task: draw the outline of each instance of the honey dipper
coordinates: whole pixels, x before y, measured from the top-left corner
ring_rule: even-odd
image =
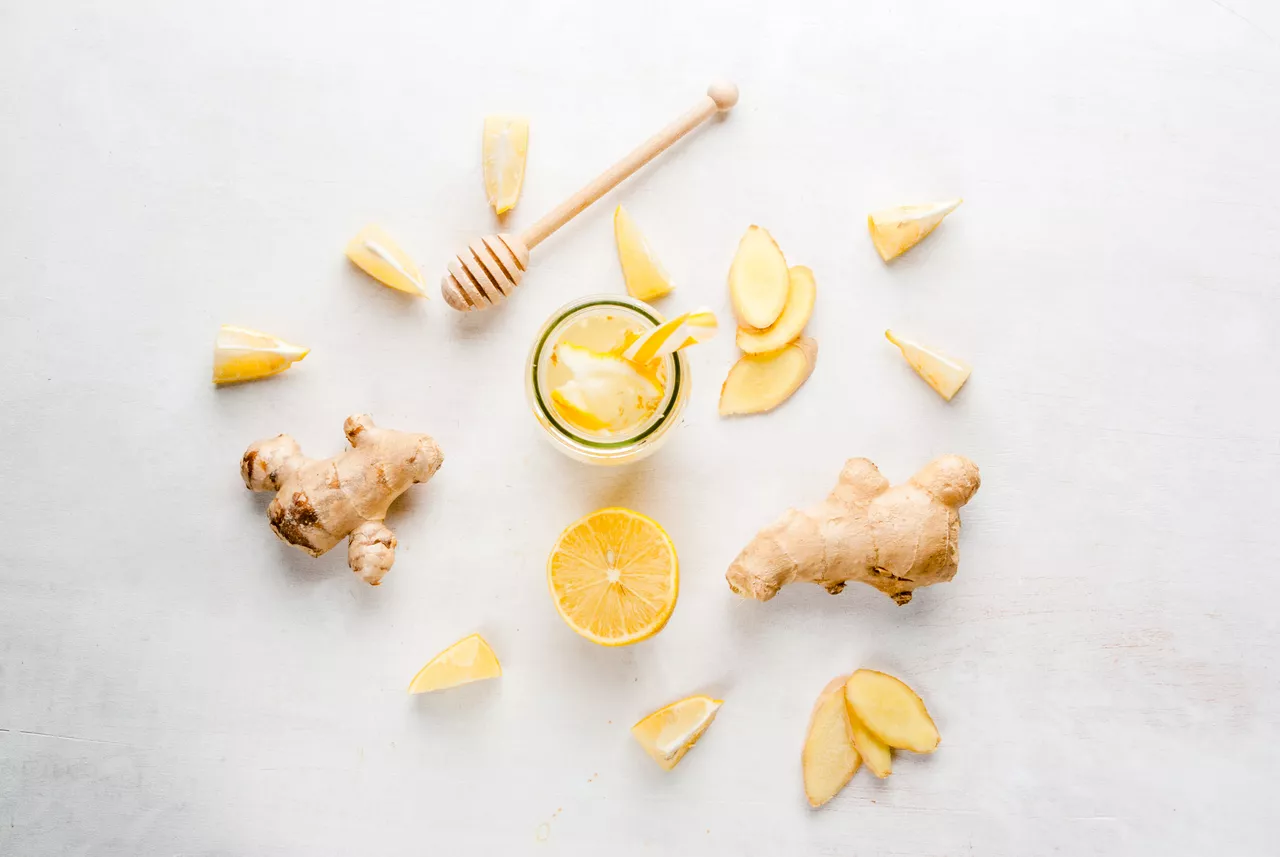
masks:
[[[738,90],[731,82],[712,84],[695,106],[671,123],[518,235],[502,233],[472,240],[464,250],[451,260],[441,286],[443,296],[447,304],[458,311],[482,310],[496,304],[510,295],[520,283],[528,265],[530,251],[566,223],[670,146],[719,111],[729,111],[738,101]]]

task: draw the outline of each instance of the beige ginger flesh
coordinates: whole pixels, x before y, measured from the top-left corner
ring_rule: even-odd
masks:
[[[802,753],[802,771],[806,796],[811,806],[818,807],[829,801],[849,782],[861,764],[860,754],[854,746],[851,722],[845,696],[845,682],[849,676],[839,676],[831,681],[823,690],[814,706]]]
[[[980,484],[978,467],[959,455],[945,455],[931,462],[905,483],[892,487],[872,462],[862,457],[848,460],[836,486],[825,501],[805,511],[791,510],[757,534],[725,574],[731,589],[740,595],[762,601],[771,599],[785,585],[796,582],[817,583],[835,595],[852,581],[871,585],[901,605],[909,602],[915,589],[951,580],[958,568],[959,509],[975,494]]]
[[[378,585],[393,563],[397,538],[383,523],[389,506],[411,485],[429,480],[442,464],[443,455],[431,436],[378,428],[368,414],[349,416],[343,427],[352,449],[328,459],[311,459],[304,455],[293,438],[284,434],[252,444],[241,459],[241,475],[249,490],[277,492],[267,511],[272,530],[284,541],[315,556],[322,555],[349,536],[348,562],[352,570],[370,585]]]

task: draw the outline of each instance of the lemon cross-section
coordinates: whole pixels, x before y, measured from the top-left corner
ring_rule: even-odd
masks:
[[[645,717],[632,727],[632,734],[645,751],[666,770],[671,770],[697,741],[711,724],[723,702],[703,695],[695,695],[670,704]]]
[[[547,570],[549,588],[557,611],[572,630],[589,640],[605,646],[622,646],[645,640],[662,630],[673,612],[678,594],[678,562],[674,544],[660,525],[640,513],[621,508],[605,508],[584,517],[563,531],[549,556]]]
[[[481,635],[473,634],[455,643],[433,658],[415,675],[408,688],[409,693],[415,694],[443,690],[469,683],[502,676],[501,666],[495,653]]]

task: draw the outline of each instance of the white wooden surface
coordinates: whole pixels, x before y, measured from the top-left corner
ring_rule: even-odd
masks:
[[[0,855],[868,854],[919,855],[1252,855],[1275,853],[1274,776],[1280,765],[1277,367],[1280,341],[1280,7],[1268,0],[1088,0],[879,3],[459,3],[59,2],[0,5],[0,394],[5,445],[0,464]],[[660,455],[629,471],[594,470],[565,460],[542,440],[522,398],[521,371],[534,326],[569,297],[621,288],[609,215],[624,201],[680,284],[665,309],[707,302],[728,313],[724,277],[740,231],[758,221],[819,278],[819,369],[794,401],[770,417],[725,422],[715,416],[716,391],[734,352],[729,336],[694,353],[695,391],[682,428]],[[838,597],[800,587],[765,605],[736,600],[721,574],[759,524],[824,494],[846,456],[869,455],[896,481],[945,450],[979,462],[985,485],[965,512],[960,577],[900,608],[863,587]],[[506,308],[468,319],[373,285],[342,258],[344,240],[370,220],[397,234],[433,277],[460,241],[492,230],[480,179],[479,136],[484,113],[517,110],[533,117],[526,192],[510,223],[518,229],[686,105],[719,73],[741,84],[742,102],[546,243],[522,290]],[[343,417],[366,409],[387,425],[435,433],[448,457],[442,472],[398,505],[399,562],[380,590],[348,573],[342,549],[316,561],[276,541],[236,471],[242,448],[258,437],[288,430],[314,455],[339,451]],[[562,525],[605,503],[629,504],[662,520],[682,552],[682,596],[669,628],[649,643],[618,651],[595,648],[564,629],[545,594],[543,558]],[[832,675],[860,664],[892,670],[924,693],[945,737],[935,757],[902,756],[887,783],[862,775],[825,810],[810,812],[800,792],[798,750],[812,698]],[[315,348],[305,362],[270,382],[217,391],[207,381],[214,328],[223,322],[261,327]],[[660,703],[701,690],[727,699],[718,722],[675,772],[665,775],[633,745],[626,727]],[[507,672],[500,682],[416,700],[403,687],[427,656],[475,629],[495,644]],[[954,195],[967,201],[925,245],[890,268],[877,261],[862,220],[873,207]],[[889,325],[939,344],[977,366],[969,386],[948,406],[916,379],[880,334]]]

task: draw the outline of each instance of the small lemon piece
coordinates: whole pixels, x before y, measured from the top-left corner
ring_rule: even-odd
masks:
[[[695,695],[672,703],[643,718],[632,727],[631,732],[637,741],[653,759],[666,770],[671,770],[700,738],[714,720],[723,702],[703,695]]]
[[[913,247],[930,234],[948,214],[956,209],[962,200],[956,199],[950,201],[901,206],[872,213],[868,218],[869,230],[874,244],[883,261],[888,262]]]
[[[497,214],[501,214],[513,208],[516,204],[522,189],[527,154],[529,123],[526,117],[494,115],[486,117],[484,123],[482,155],[485,187],[489,203]]]
[[[213,378],[214,384],[224,384],[255,380],[283,372],[295,362],[302,360],[309,353],[309,349],[291,344],[264,332],[222,324],[215,340]]]
[[[648,301],[667,295],[673,288],[669,278],[646,239],[624,208],[620,205],[615,209],[614,226],[616,245],[628,293],[639,300]]]
[[[770,411],[789,399],[810,376],[816,364],[818,349],[816,340],[803,336],[778,351],[761,354],[745,354],[731,369],[722,387],[719,409],[720,416],[752,414]]]
[[[909,364],[938,394],[950,401],[965,383],[973,369],[965,362],[945,355],[935,349],[911,340],[899,337],[890,330],[886,330],[886,338],[898,347]]]
[[[502,676],[500,663],[492,649],[480,634],[473,634],[455,643],[429,661],[415,676],[409,685],[408,692],[414,694],[443,690],[469,683]]]
[[[388,234],[376,225],[370,225],[365,227],[350,240],[345,250],[347,257],[367,274],[383,285],[417,296],[426,296],[423,278],[415,263],[391,238]]]
[[[658,633],[669,620],[677,601],[679,580],[677,555],[671,539],[657,522],[637,512],[617,507],[599,510],[570,525],[560,535],[547,561],[547,582],[557,611],[570,628],[585,638],[604,646],[622,646],[642,641]]]

